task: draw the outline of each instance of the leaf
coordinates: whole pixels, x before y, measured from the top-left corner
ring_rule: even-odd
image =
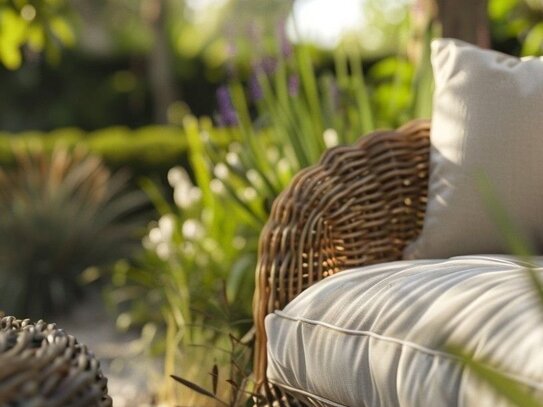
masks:
[[[29,26],[28,33],[28,45],[33,51],[38,52],[42,50],[44,46],[45,42],[45,34],[43,30],[42,26],[35,24]]]
[[[200,394],[218,401],[219,402],[224,405],[229,405],[223,401],[215,396],[214,394],[194,383],[183,378],[175,375],[170,375],[171,378],[185,386],[196,392]]]
[[[472,370],[475,374],[489,385],[499,394],[511,402],[520,407],[542,407],[543,404],[528,392],[525,386],[512,378],[485,363],[474,360],[472,356],[468,355],[461,349],[455,346],[450,346],[449,350],[460,359],[463,364]]]
[[[239,386],[235,381],[231,379],[227,379],[226,382],[230,384],[234,389],[238,389],[239,387]]]
[[[513,254],[522,258],[527,259],[535,252],[532,245],[521,232],[511,219],[507,211],[498,198],[495,190],[488,177],[483,173],[479,173],[476,180],[483,202],[492,220],[498,228],[508,248]]]
[[[66,20],[60,17],[54,17],[50,22],[50,28],[55,35],[61,42],[63,44],[67,46],[73,46],[76,41],[75,35],[70,25],[66,21]]]
[[[490,0],[488,4],[488,14],[491,19],[496,20],[505,19],[509,13],[513,10],[518,3],[518,0]]]
[[[219,372],[217,364],[215,363],[213,366],[211,374],[212,378],[212,380],[213,394],[216,395],[217,394],[218,380],[219,376]]]
[[[369,71],[369,76],[373,79],[378,80],[393,79],[398,76],[403,81],[407,81],[411,79],[414,73],[413,70],[413,65],[407,61],[399,57],[388,57],[374,64]]]
[[[543,23],[539,23],[532,28],[530,30],[524,41],[522,49],[522,55],[524,56],[541,55],[543,43]]]

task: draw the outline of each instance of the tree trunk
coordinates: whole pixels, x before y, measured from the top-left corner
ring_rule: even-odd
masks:
[[[167,111],[169,106],[176,101],[175,81],[172,66],[172,59],[166,27],[165,20],[165,11],[166,3],[161,0],[155,0],[154,4],[155,10],[155,15],[150,23],[154,34],[154,43],[151,51],[148,57],[148,71],[153,101],[154,121],[158,124],[164,124],[168,123]]]
[[[489,25],[487,13],[487,0],[437,0],[438,12],[438,21],[442,24],[442,37],[455,38],[486,48],[490,48],[490,40]]]

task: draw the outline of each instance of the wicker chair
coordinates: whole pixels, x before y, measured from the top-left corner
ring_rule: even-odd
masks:
[[[79,344],[75,338],[56,328],[54,324],[48,324],[42,321],[33,324],[28,320],[18,320],[13,317],[0,318],[0,406],[52,407],[112,407],[112,401],[107,392],[107,380],[101,372],[99,363],[84,345]]]
[[[425,212],[428,181],[428,168],[430,123],[426,120],[413,121],[394,131],[377,131],[364,137],[354,146],[336,147],[326,152],[318,164],[301,172],[293,181],[290,187],[280,195],[274,203],[271,215],[261,235],[253,309],[256,328],[256,340],[254,369],[257,388],[269,402],[274,401],[282,405],[295,405],[305,401],[286,397],[281,390],[268,384],[266,380],[267,355],[264,319],[267,314],[282,308],[300,293],[318,281],[345,269],[400,259],[405,245],[420,233]]]

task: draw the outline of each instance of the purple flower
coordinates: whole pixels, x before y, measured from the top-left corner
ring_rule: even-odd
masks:
[[[227,87],[223,85],[218,88],[216,92],[216,95],[219,113],[221,124],[224,126],[234,126],[238,124],[237,116],[236,112],[231,100],[230,93]]]
[[[298,75],[294,74],[291,74],[288,79],[288,92],[291,97],[295,97],[298,96],[299,92],[299,79]]]
[[[274,73],[276,69],[277,65],[277,60],[275,57],[271,56],[264,56],[260,61],[258,65],[259,69],[261,69],[265,74],[270,75]]]
[[[287,35],[286,28],[286,24],[283,20],[278,26],[276,31],[279,44],[280,48],[281,54],[286,60],[292,55],[293,49],[292,45]]]
[[[253,102],[257,102],[261,100],[263,97],[263,91],[261,86],[260,83],[257,71],[254,71],[249,80],[249,91],[251,99]]]

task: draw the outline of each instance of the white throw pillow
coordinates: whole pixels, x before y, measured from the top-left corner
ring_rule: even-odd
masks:
[[[490,182],[497,198],[526,238],[530,239],[541,253],[543,244],[543,58],[520,59],[494,51],[481,49],[461,41],[441,38],[432,42],[432,62],[435,80],[435,88],[431,135],[430,172],[427,209],[421,236],[406,248],[403,256],[408,259],[423,258],[445,258],[457,255],[507,252],[504,238],[494,223],[484,202],[478,181],[478,174],[483,174]]]

